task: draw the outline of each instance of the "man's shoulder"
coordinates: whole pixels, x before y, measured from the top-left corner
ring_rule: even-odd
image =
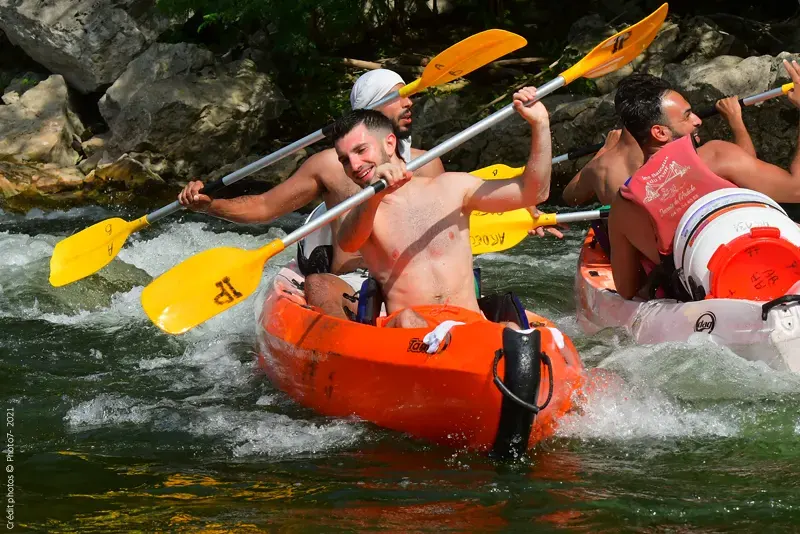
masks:
[[[727,141],[719,140],[711,140],[701,145],[697,150],[698,155],[707,163],[711,160],[720,160],[720,158],[735,158],[746,152],[744,152],[738,145]]]
[[[319,165],[327,165],[335,162],[335,163],[339,164],[335,149],[331,148],[327,148],[316,153],[307,158],[303,165],[310,165],[314,166]]]
[[[316,153],[308,158],[302,166],[306,166],[324,182],[332,181],[336,182],[349,181],[339,160],[335,150],[333,148],[329,148]]]

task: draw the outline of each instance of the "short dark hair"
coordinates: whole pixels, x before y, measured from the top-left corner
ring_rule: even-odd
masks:
[[[633,74],[620,81],[615,98],[615,107],[623,125],[640,145],[647,141],[651,126],[658,124],[664,124],[666,120],[663,113],[662,100],[673,88],[668,82],[658,77],[647,74]]]
[[[364,124],[369,131],[384,131],[387,133],[395,133],[392,121],[380,112],[373,110],[359,109],[351,112],[341,117],[333,123],[330,134],[330,137],[334,143],[341,139],[359,125]]]

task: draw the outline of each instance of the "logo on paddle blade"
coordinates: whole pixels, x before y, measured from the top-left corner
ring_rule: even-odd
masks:
[[[630,31],[616,37],[613,44],[612,53],[615,53],[623,49],[625,42],[632,36]]]
[[[715,314],[709,311],[702,314],[697,320],[694,327],[695,332],[703,332],[712,333],[715,327],[716,319]]]
[[[225,277],[220,281],[216,282],[215,286],[221,291],[214,299],[214,302],[218,305],[223,306],[232,303],[237,298],[241,298],[243,295],[232,286],[229,277]]]

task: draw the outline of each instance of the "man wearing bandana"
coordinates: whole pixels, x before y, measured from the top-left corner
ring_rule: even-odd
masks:
[[[238,223],[266,223],[309,204],[321,196],[330,208],[361,190],[346,174],[334,149],[330,148],[310,156],[291,177],[263,194],[242,196],[229,199],[215,199],[199,193],[204,184],[200,181],[191,181],[178,196],[180,203],[189,209]],[[305,296],[309,304],[321,308],[325,313],[347,319],[346,309],[355,314],[355,303],[342,296],[359,290],[361,278],[348,275],[357,269],[365,267],[359,253],[346,253],[338,245],[336,238],[340,221],[335,219],[331,224],[333,238],[330,262],[323,273],[306,274]],[[352,109],[361,109],[372,105],[391,92],[405,85],[401,77],[391,70],[378,69],[366,73],[358,79],[351,90],[350,101]],[[407,163],[425,152],[411,147],[412,101],[406,96],[376,110],[390,119],[400,141],[399,154]],[[418,176],[437,176],[445,172],[441,160],[437,158],[414,172]],[[307,258],[297,258],[300,263]]]

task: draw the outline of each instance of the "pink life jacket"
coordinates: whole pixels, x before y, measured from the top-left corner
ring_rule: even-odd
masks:
[[[620,189],[622,196],[643,207],[648,213],[655,228],[659,253],[663,256],[669,256],[673,250],[674,235],[681,218],[691,205],[702,196],[717,190],[737,186],[713,173],[697,154],[691,135],[687,135],[665,145],[644,164]]]

